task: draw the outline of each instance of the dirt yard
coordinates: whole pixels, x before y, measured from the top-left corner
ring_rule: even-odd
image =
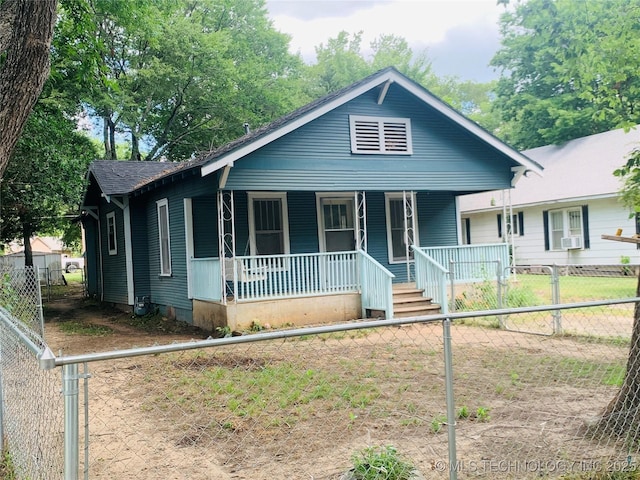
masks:
[[[340,479],[352,464],[352,456],[366,446],[392,445],[415,465],[425,479],[448,479],[447,426],[441,325],[424,324],[296,339],[240,344],[213,349],[90,364],[90,478],[149,479]],[[531,478],[622,467],[616,460],[629,452],[620,450],[615,439],[591,439],[584,430],[615,394],[628,347],[613,342],[559,338],[497,330],[467,323],[452,329],[455,386],[457,454],[459,478]],[[53,351],[67,355],[204,339],[209,333],[163,320],[144,331],[132,315],[102,307],[82,299],[71,288],[67,295],[45,304],[45,337]],[[108,327],[102,334],[65,333],[61,327],[65,322]],[[586,317],[591,323],[607,316],[603,310]]]

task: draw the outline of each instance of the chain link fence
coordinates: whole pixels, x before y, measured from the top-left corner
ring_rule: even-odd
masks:
[[[363,452],[379,452],[386,462],[396,453],[421,479],[470,478],[533,478],[572,475],[586,479],[595,473],[635,470],[640,460],[639,434],[627,420],[640,404],[640,395],[633,375],[626,375],[629,352],[640,351],[640,345],[632,345],[634,291],[611,300],[575,301],[568,305],[507,305],[471,312],[457,311],[446,316],[370,321],[300,329],[281,328],[233,337],[100,353],[60,356],[51,361],[64,370],[39,370],[43,353],[35,355],[27,348],[21,355],[17,369],[5,353],[5,336],[24,342],[10,327],[2,333],[3,424],[22,424],[36,449],[8,442],[10,454],[39,459],[38,469],[28,470],[29,461],[16,457],[21,467],[19,478],[61,478],[122,479],[188,478],[193,479],[244,479],[301,478],[333,480],[357,480],[356,466],[383,471],[390,463],[358,460]],[[537,289],[524,273],[508,276],[517,288]],[[563,330],[536,331],[536,325],[553,324],[559,313]],[[8,409],[7,394],[17,389],[19,398],[11,402],[19,411]],[[47,400],[30,408],[31,396]],[[8,381],[20,381],[27,394]]]
[[[62,400],[60,393],[60,372],[41,368],[47,350],[43,337],[43,323],[38,274],[33,268],[0,270],[0,440],[3,450],[9,453],[16,477],[20,479],[46,480],[61,477],[63,469],[63,447],[62,436],[63,420]]]

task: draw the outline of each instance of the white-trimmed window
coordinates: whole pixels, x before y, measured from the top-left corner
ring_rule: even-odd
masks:
[[[249,192],[248,197],[249,230],[251,255],[270,255],[286,254],[290,253],[288,215],[286,193],[274,192]]]
[[[165,276],[171,276],[171,263],[170,240],[170,231],[168,202],[167,199],[163,199],[156,202],[157,206],[158,227],[159,239],[160,265],[160,275]]]
[[[561,250],[589,248],[588,229],[587,216],[588,210],[586,206],[554,210],[551,210],[543,212],[544,217],[545,237],[545,250]]]
[[[351,152],[359,154],[398,154],[405,155],[412,154],[412,144],[410,119],[403,118],[361,116],[350,115]]]
[[[117,255],[117,230],[116,223],[115,212],[111,212],[106,215],[107,231],[107,242],[109,255]]]
[[[386,220],[387,230],[387,238],[389,257],[389,263],[407,262],[407,237],[413,238],[414,245],[418,246],[417,231],[417,222],[412,222],[412,216],[415,220],[417,214],[415,210],[415,199],[407,194],[407,206],[402,194],[391,194],[387,193],[385,197]],[[413,251],[409,251],[409,259],[413,260]],[[415,232],[413,227],[415,223]]]

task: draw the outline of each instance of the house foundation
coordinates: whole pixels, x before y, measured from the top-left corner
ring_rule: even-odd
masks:
[[[214,331],[218,328],[228,327],[233,331],[240,331],[250,329],[253,322],[262,326],[268,324],[272,327],[295,326],[301,326],[322,323],[341,322],[361,318],[361,302],[359,293],[346,294],[267,300],[224,304],[199,300],[193,300],[193,325],[208,331]]]

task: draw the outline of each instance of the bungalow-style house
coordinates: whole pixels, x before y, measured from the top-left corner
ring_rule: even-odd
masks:
[[[438,257],[463,249],[483,258],[507,255],[503,244],[482,248],[460,247],[458,196],[467,193],[508,188],[527,172],[541,173],[540,165],[506,145],[393,68],[388,68],[308,105],[195,160],[179,164],[170,163],[95,161],[90,167],[83,206],[89,293],[109,302],[134,308],[145,299],[154,309],[209,330],[225,326],[234,329],[247,328],[252,322],[295,325],[362,318],[372,315],[416,315],[431,311],[424,301],[433,298],[435,303],[446,304],[446,286]],[[399,299],[408,291],[392,287],[412,281],[421,298]]]
[[[602,239],[602,235],[615,235],[619,228],[625,237],[639,233],[636,218],[630,218],[630,210],[619,202],[620,179],[612,173],[625,164],[630,153],[640,145],[640,131],[618,129],[573,140],[560,145],[549,145],[521,152],[544,167],[544,177],[527,175],[519,181],[516,187],[508,191],[489,191],[460,197],[460,206],[464,244],[507,242],[512,245],[515,264],[519,266],[538,265],[619,265],[623,263],[637,264],[640,259],[636,245]]]

